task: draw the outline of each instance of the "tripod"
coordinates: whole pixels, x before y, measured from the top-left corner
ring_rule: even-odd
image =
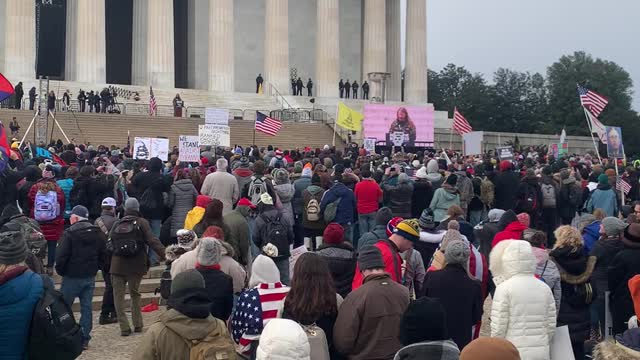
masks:
[[[35,113],[19,144],[19,147],[21,147],[25,140],[29,132],[33,126],[37,117],[40,115],[40,109],[38,109]],[[71,142],[51,111],[47,109],[47,110],[49,114],[53,119],[54,123],[52,126],[52,137],[53,135],[53,125],[57,125],[59,130],[60,130],[67,142],[67,143],[71,143]],[[35,134],[35,129],[34,132]]]

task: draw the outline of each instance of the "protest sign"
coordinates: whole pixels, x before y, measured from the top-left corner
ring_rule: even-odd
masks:
[[[404,132],[400,131],[396,131],[391,134],[391,139],[394,147],[395,146],[402,146],[405,141],[405,136]]]
[[[377,139],[375,138],[365,138],[363,142],[363,145],[364,149],[371,153],[374,153],[375,151],[375,144]]]
[[[230,130],[229,126],[219,125],[211,125],[208,124],[204,125],[199,125],[199,141],[200,145],[205,146],[219,146],[226,147],[230,146]]]
[[[134,142],[134,159],[141,160],[148,160],[154,157],[158,157],[161,161],[168,161],[168,156],[169,140],[161,138],[139,137],[135,137]]]
[[[497,156],[499,160],[506,160],[510,161],[513,160],[514,156],[513,152],[513,148],[509,146],[506,146],[502,147],[496,147],[495,151]]]
[[[609,158],[624,158],[624,148],[622,140],[621,131],[621,127],[616,127],[606,126],[605,130],[607,142],[607,150]]]
[[[205,108],[205,124],[224,125],[228,125],[229,113],[227,109],[209,108]]]
[[[199,140],[199,136],[188,136],[181,135],[179,138],[179,160],[185,162],[197,162],[200,158]]]
[[[471,155],[477,155],[483,153],[482,149],[483,135],[484,135],[482,131],[474,131],[476,132],[471,132],[463,134],[464,148],[464,156]]]
[[[553,156],[553,157],[557,159],[563,156],[567,156],[568,154],[568,145],[565,141],[565,143],[554,143],[550,144],[549,150],[549,154]]]

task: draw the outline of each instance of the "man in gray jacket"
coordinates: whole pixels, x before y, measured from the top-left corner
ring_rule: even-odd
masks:
[[[371,246],[375,244],[379,240],[388,238],[386,231],[388,222],[392,219],[393,216],[390,208],[386,207],[382,207],[376,212],[375,219],[376,224],[372,231],[362,234],[358,241],[358,250],[359,250],[367,246]]]

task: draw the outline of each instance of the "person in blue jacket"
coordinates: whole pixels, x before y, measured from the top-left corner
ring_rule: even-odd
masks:
[[[342,174],[337,174],[334,179],[334,183],[330,189],[325,192],[320,205],[320,211],[323,215],[328,204],[330,204],[340,200],[338,204],[335,218],[331,222],[340,224],[345,230],[345,240],[352,242],[354,237],[353,230],[353,226],[355,217],[356,201],[354,193],[344,184]]]
[[[20,232],[2,232],[0,236],[0,325],[0,340],[0,359],[7,360],[24,360],[28,341],[30,325],[33,312],[36,305],[43,293],[43,280],[39,275],[31,271],[25,264],[27,253],[27,245]]]
[[[586,205],[586,210],[592,213],[594,210],[599,208],[603,210],[608,217],[617,217],[619,209],[616,194],[609,183],[609,177],[605,174],[600,174],[598,177],[598,184],[596,189],[592,193]]]

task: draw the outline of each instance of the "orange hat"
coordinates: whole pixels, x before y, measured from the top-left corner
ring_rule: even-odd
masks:
[[[635,313],[638,318],[640,318],[640,275],[636,275],[633,277],[628,281],[628,285],[632,300],[633,300]]]
[[[303,168],[306,169],[312,169],[312,164],[310,163],[306,163]]]

